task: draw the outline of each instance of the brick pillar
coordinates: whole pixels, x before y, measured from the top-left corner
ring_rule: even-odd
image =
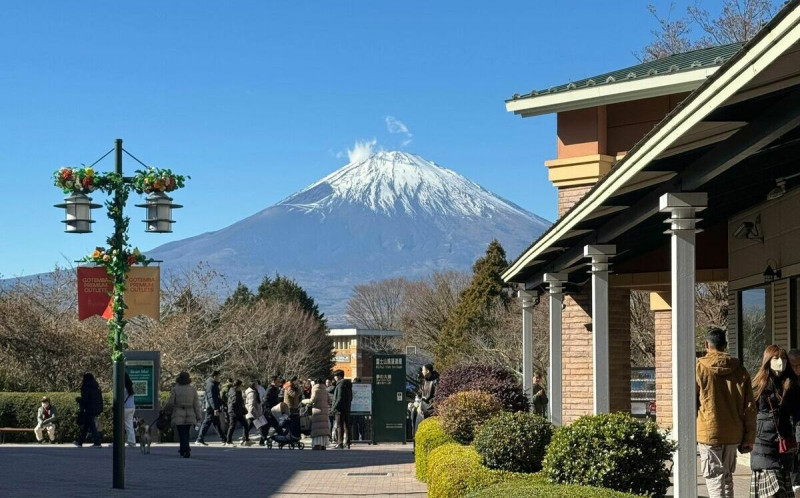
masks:
[[[655,363],[657,424],[663,428],[672,428],[672,344],[670,293],[666,292],[651,292],[650,297],[650,309],[655,313]]]
[[[593,378],[591,316],[591,290],[590,286],[584,286],[579,293],[573,293],[564,296],[564,309],[562,313],[562,338],[563,424],[565,425],[583,415],[589,415],[593,413]]]
[[[558,188],[558,217],[560,218],[577,202],[592,188],[592,185],[582,185],[584,186],[566,187]]]
[[[630,307],[630,289],[620,288],[611,287],[609,294],[609,353],[610,363],[609,367],[610,381],[609,387],[610,395],[610,410],[630,413],[631,407],[630,399],[631,389],[631,341],[630,326],[631,322]]]

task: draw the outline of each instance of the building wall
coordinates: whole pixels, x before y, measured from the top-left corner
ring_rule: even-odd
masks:
[[[582,185],[584,186],[567,187],[558,189],[558,216],[561,217],[577,202],[592,188],[592,185]]]
[[[661,293],[651,293],[650,305],[655,317],[655,333],[654,337],[655,343],[656,407],[656,419],[659,426],[663,428],[672,428],[672,349],[671,308],[668,303],[669,299],[669,291]]]
[[[562,312],[562,384],[563,412],[562,419],[564,424],[568,424],[579,417],[593,413],[593,377],[591,315],[591,291],[590,286],[584,286],[580,293],[566,294],[563,301],[565,306]]]
[[[630,290],[625,288],[612,288],[609,293],[609,355],[610,363],[609,367],[610,381],[610,408],[612,412],[619,411],[630,413],[631,409],[631,340],[630,327],[631,323],[630,306]]]

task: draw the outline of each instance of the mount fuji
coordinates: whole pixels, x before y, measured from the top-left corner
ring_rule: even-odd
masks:
[[[511,258],[518,254],[547,228],[549,222],[494,194],[453,171],[413,154],[397,151],[380,151],[363,160],[352,162],[312,185],[253,215],[220,230],[169,243],[147,252],[148,256],[164,260],[167,268],[191,267],[202,261],[224,274],[231,284],[240,281],[253,288],[267,275],[282,274],[294,279],[307,290],[327,316],[331,325],[343,322],[346,304],[354,285],[382,279],[403,276],[411,279],[425,277],[437,270],[469,270],[474,260],[482,254],[491,240],[497,237]]]

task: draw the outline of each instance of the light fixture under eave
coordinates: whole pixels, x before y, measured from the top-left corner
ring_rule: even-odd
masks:
[[[775,263],[776,268],[774,270],[772,266],[768,261],[767,267],[763,273],[765,283],[771,283],[775,281],[780,279],[782,275],[780,268],[777,268],[777,263]]]
[[[767,200],[775,200],[781,197],[787,192],[786,185],[787,180],[800,176],[800,172],[786,177],[781,177],[776,179],[776,187],[769,191],[766,197]]]

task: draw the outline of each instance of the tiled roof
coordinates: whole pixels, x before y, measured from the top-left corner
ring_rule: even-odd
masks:
[[[667,74],[707,67],[720,66],[732,56],[743,46],[742,42],[724,45],[690,51],[647,62],[626,68],[598,75],[572,82],[525,94],[514,94],[509,101],[513,101],[522,98],[528,98],[595,86],[606,85],[633,79],[647,78]]]

